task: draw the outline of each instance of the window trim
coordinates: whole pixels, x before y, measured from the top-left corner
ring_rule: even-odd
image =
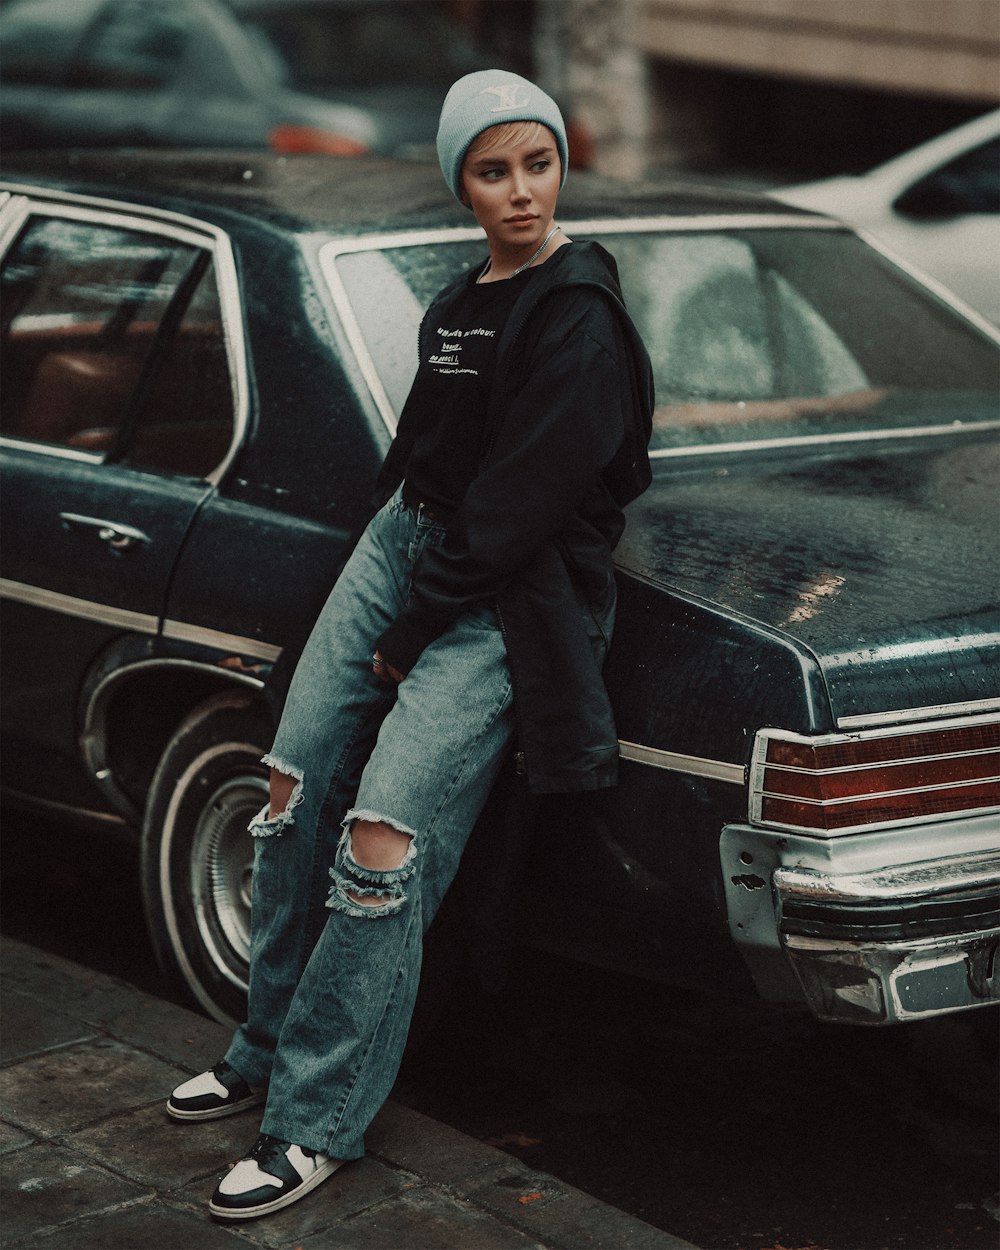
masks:
[[[126,203],[4,182],[0,188],[13,198],[0,206],[0,265],[5,261],[11,246],[31,217],[68,220],[123,229],[168,238],[209,251],[213,261],[233,404],[233,431],[229,447],[219,464],[200,479],[216,487],[225,475],[249,429],[249,394],[244,315],[235,260],[230,238],[221,228],[166,210],[141,210]],[[103,455],[0,435],[0,446],[95,464],[103,463]]]

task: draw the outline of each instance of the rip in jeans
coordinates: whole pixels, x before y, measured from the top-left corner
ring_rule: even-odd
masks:
[[[407,898],[403,885],[415,872],[416,844],[415,831],[396,820],[379,813],[352,810],[345,818],[334,866],[329,872],[333,881],[326,907],[360,918],[379,918],[396,913],[405,905]],[[409,846],[400,863],[393,868],[381,870],[368,868],[360,864],[354,857],[351,830],[355,820],[385,824],[410,838]],[[360,899],[372,899],[369,904]]]
[[[248,826],[250,834],[255,837],[281,836],[286,829],[294,824],[294,810],[304,798],[303,791],[304,776],[303,771],[268,753],[260,762],[287,776],[294,779],[296,783],[283,810],[277,813],[273,818],[269,818],[270,800],[253,819]]]

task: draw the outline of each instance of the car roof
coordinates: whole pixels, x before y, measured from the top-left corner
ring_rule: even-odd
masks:
[[[474,225],[471,215],[447,190],[436,163],[370,157],[284,156],[266,153],[75,150],[71,152],[11,154],[2,179],[9,184],[28,182],[61,190],[199,214],[198,210],[222,209],[296,231],[320,230],[342,236],[395,230]],[[786,218],[799,212],[766,197],[691,184],[660,181],[625,183],[573,171],[560,198],[560,216],[624,218],[647,215],[684,217],[743,214]]]

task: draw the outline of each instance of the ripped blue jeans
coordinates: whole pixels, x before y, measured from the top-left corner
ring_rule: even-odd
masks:
[[[419,978],[423,935],[456,871],[466,840],[488,796],[512,735],[513,709],[505,646],[495,613],[487,607],[465,614],[428,648],[399,687],[378,680],[370,665],[375,641],[406,602],[414,562],[426,545],[442,541],[443,528],[416,517],[397,495],[375,516],[338,579],[299,661],[268,763],[297,781],[285,810],[269,820],[266,807],[249,827],[255,838],[248,1021],[237,1030],[226,1058],[249,1083],[269,1088],[261,1131],[344,1160],[363,1155],[363,1132],[389,1093],[401,1061]],[[412,838],[401,864],[385,872],[363,868],[352,856],[351,827],[355,819],[383,821]]]

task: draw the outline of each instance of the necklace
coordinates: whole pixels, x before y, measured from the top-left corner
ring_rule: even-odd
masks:
[[[533,264],[544,251],[556,233],[560,232],[561,228],[557,224],[548,234],[537,249],[528,260],[518,267],[510,274],[509,279],[517,276]],[[481,282],[491,268],[492,261],[488,260],[484,268],[476,280],[477,283]]]

